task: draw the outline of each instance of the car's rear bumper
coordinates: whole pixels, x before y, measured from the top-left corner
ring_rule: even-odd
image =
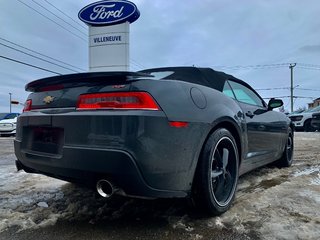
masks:
[[[165,115],[161,112],[143,113],[144,116],[124,115],[119,114],[118,116],[105,114],[91,115],[87,112],[82,114],[78,113],[66,115],[36,116],[23,116],[19,118],[15,146],[15,153],[17,157],[19,166],[28,172],[34,172],[73,182],[81,182],[94,186],[97,181],[103,178],[111,181],[127,195],[143,197],[186,197],[190,192],[194,173],[199,155],[209,127],[203,124],[190,123],[187,128],[175,128],[170,126]],[[46,131],[52,129],[61,129],[61,135],[57,134],[56,146],[52,146],[51,139],[42,138],[43,142],[37,143],[34,134],[39,127],[43,126]]]
[[[51,157],[48,155],[34,152],[20,151],[22,142],[14,141],[17,158],[17,165],[27,172],[34,173],[41,173],[56,178],[72,182],[84,183],[90,186],[95,186],[96,182],[101,179],[107,179],[122,190],[125,194],[133,196],[156,197],[184,197],[187,193],[183,191],[166,191],[153,188],[146,183],[134,159],[129,153],[120,150],[78,147],[65,146],[60,157]],[[173,177],[167,181],[174,181],[174,175]]]

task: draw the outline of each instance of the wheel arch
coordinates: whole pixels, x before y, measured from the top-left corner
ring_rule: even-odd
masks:
[[[207,134],[206,140],[203,145],[201,151],[203,150],[204,146],[207,141],[209,137],[213,132],[219,128],[223,128],[227,129],[231,133],[234,138],[236,142],[239,156],[239,165],[241,164],[242,160],[243,147],[243,143],[241,139],[241,132],[240,128],[236,123],[231,120],[227,119],[226,119],[213,126],[212,128],[208,135]]]
[[[204,148],[209,138],[213,132],[220,128],[224,128],[228,130],[232,135],[235,139],[239,156],[239,168],[241,164],[243,159],[242,155],[244,150],[243,142],[241,138],[241,132],[242,132],[238,124],[233,120],[229,118],[225,118],[213,125],[211,129],[207,135],[201,147],[201,151],[196,160],[196,166],[193,175],[192,182],[192,186],[194,185],[196,173],[198,168],[199,163],[199,159],[200,159],[203,153]]]

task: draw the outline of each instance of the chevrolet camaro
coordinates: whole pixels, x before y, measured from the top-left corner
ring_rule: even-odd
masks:
[[[76,183],[83,183],[95,188],[102,196],[109,197],[114,193],[132,197],[154,198],[189,197],[195,204],[212,215],[220,215],[229,208],[234,198],[239,176],[256,168],[273,162],[282,167],[290,167],[293,157],[293,126],[289,118],[274,109],[282,106],[283,102],[278,99],[271,99],[267,104],[247,83],[230,75],[208,68],[184,67],[148,69],[138,72],[93,72],[50,77],[34,81],[26,85],[26,90],[31,92],[26,101],[22,115],[18,118],[15,142],[16,168],[31,173],[38,173]]]

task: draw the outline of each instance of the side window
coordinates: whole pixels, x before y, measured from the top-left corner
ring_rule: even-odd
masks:
[[[230,87],[229,83],[227,82],[229,81],[225,81],[224,87],[223,89],[223,93],[228,96],[234,99],[236,99],[232,90]]]
[[[228,81],[234,93],[237,100],[244,103],[254,105],[261,107],[265,107],[265,105],[262,99],[254,92],[250,89],[243,85],[239,83],[231,81]]]

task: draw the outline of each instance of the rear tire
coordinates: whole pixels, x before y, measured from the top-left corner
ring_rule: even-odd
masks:
[[[310,120],[306,120],[304,124],[304,131],[307,132],[314,132],[315,130],[315,129],[311,124],[311,120],[309,119]]]
[[[292,165],[293,159],[294,145],[293,132],[291,128],[289,128],[289,131],[287,140],[284,151],[282,156],[276,163],[277,166],[280,167],[288,167]]]
[[[220,215],[229,209],[235,196],[235,193],[238,180],[239,168],[239,155],[235,139],[227,129],[223,128],[219,128],[213,132],[207,141],[200,157],[196,173],[195,180],[193,187],[193,195],[192,195],[195,205],[211,215]]]

